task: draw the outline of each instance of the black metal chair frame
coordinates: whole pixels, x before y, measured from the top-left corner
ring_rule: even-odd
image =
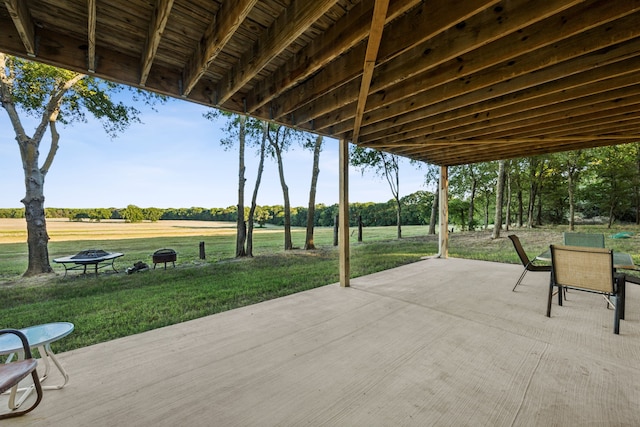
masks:
[[[20,331],[13,329],[1,329],[0,335],[7,334],[13,334],[19,337],[23,346],[24,359],[10,362],[4,364],[0,364],[0,394],[17,387],[20,382],[28,376],[31,375],[36,392],[36,400],[29,408],[21,410],[16,410],[19,408],[10,408],[10,412],[0,414],[0,419],[10,418],[23,415],[33,410],[42,400],[43,393],[39,377],[36,370],[37,366],[37,360],[33,358],[26,336]],[[15,389],[10,392],[15,394]]]
[[[580,247],[557,245],[551,245],[550,248],[552,260],[552,266],[547,305],[547,317],[551,317],[551,310],[554,286],[565,289],[573,289],[602,295],[607,302],[607,308],[610,304],[614,309],[614,334],[619,334],[620,319],[624,319],[624,288],[625,274],[617,275],[613,266],[613,251],[609,249],[586,247]],[[558,280],[559,252],[572,253],[578,253],[581,258],[592,257],[591,262],[586,262],[582,269],[587,271],[589,266],[593,266],[598,269],[597,258],[593,258],[593,256],[601,257],[600,262],[607,258],[605,274],[607,279],[603,286],[596,286],[582,282],[572,274],[564,273],[563,278]],[[558,305],[563,306],[563,293],[558,291]],[[592,274],[588,274],[584,277],[595,277],[596,271]]]
[[[511,240],[518,255],[524,267],[524,269],[518,280],[512,290],[515,291],[516,287],[521,283],[524,277],[528,271],[539,272],[551,272],[551,265],[536,265],[532,262],[535,260],[529,258],[522,246],[519,239],[516,235],[509,235],[510,240]]]

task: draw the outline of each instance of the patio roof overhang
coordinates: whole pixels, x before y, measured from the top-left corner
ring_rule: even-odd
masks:
[[[428,1],[410,0],[115,0],[100,3],[95,0],[4,0],[0,13],[0,51],[222,109],[242,113],[442,166],[447,166],[638,141],[640,134],[640,78],[640,0],[507,0]]]

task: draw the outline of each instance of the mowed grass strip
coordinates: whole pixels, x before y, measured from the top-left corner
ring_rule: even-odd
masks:
[[[0,285],[0,327],[19,327],[57,321],[72,321],[76,327],[75,332],[56,344],[56,351],[65,351],[185,321],[338,282],[338,249],[332,246],[333,233],[331,229],[321,229],[315,234],[319,249],[311,251],[297,250],[282,251],[283,233],[257,233],[255,241],[257,256],[252,258],[234,259],[235,236],[206,236],[207,260],[198,259],[199,240],[192,237],[164,237],[141,239],[54,242],[49,246],[52,257],[71,254],[91,243],[93,247],[125,252],[126,256],[115,262],[121,273],[112,272],[107,268],[97,276],[72,272],[65,278],[61,275],[45,282],[16,280]],[[368,230],[366,243],[352,243],[352,278],[416,261],[437,249],[436,237],[411,237],[398,241],[391,238],[396,231],[392,226]],[[122,273],[125,267],[140,259],[151,265],[150,254],[160,247],[176,248],[178,254],[178,268],[159,266],[155,269],[129,275]],[[14,262],[27,263],[16,249]],[[0,261],[0,272],[6,274],[6,261]],[[416,227],[413,234],[425,233],[425,227]],[[304,230],[295,232],[304,238]],[[61,274],[60,266],[53,266]]]
[[[313,288],[339,282],[338,250],[333,245],[333,229],[317,228],[315,236],[317,251],[294,250],[283,252],[283,230],[274,229],[256,230],[253,258],[234,259],[235,235],[169,236],[136,239],[59,241],[50,243],[51,258],[75,253],[82,249],[97,248],[126,253],[115,262],[120,274],[106,269],[98,275],[70,272],[67,278],[62,277],[63,267],[54,265],[58,275],[47,280],[23,280],[18,277],[26,267],[26,244],[0,244],[0,327],[20,327],[56,321],[72,321],[76,326],[74,333],[55,344],[55,351],[66,351],[260,302]],[[351,251],[351,277],[356,277],[414,262],[438,251],[438,236],[426,236],[427,227],[403,227],[403,240],[395,239],[396,227],[365,227],[364,243],[355,242],[356,230],[352,230]],[[530,256],[535,256],[553,243],[562,243],[562,227],[529,230],[521,229],[504,233],[500,239],[490,239],[490,230],[450,234],[449,256],[456,257],[514,263],[519,261],[507,234],[517,233]],[[164,246],[178,251],[177,268],[159,266],[154,270],[127,275],[122,272],[136,261],[143,261],[151,265],[151,253]],[[639,226],[609,230],[603,227],[579,228],[581,232],[604,232],[606,237],[620,230],[632,230],[635,234],[631,239],[606,239],[606,246],[632,254],[636,264],[640,264],[638,250]],[[294,229],[294,245],[303,246],[304,229]],[[199,259],[199,241],[205,241],[207,259]]]

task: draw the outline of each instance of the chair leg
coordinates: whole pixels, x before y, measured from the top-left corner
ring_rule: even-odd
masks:
[[[619,296],[613,296],[611,297],[614,303],[614,334],[619,334],[620,316],[620,309],[621,307],[620,300]]]
[[[516,287],[520,284],[526,274],[528,270],[526,267],[525,268],[515,285],[512,290],[513,291],[515,291]]]
[[[624,275],[618,278],[618,296],[617,300],[620,307],[619,310],[619,318],[623,320],[625,319],[626,287],[626,280]]]
[[[27,409],[19,411],[13,411],[8,413],[0,414],[0,419],[4,419],[9,418],[20,416],[32,411],[37,406],[38,406],[41,401],[43,396],[43,392],[39,377],[36,370],[34,369],[31,374],[34,385],[36,392],[36,401]]]
[[[560,286],[558,286],[558,304],[559,306],[563,306],[563,291],[564,287]]]
[[[547,308],[547,317],[550,317],[551,312],[551,308],[553,295],[553,289],[554,285],[553,280],[550,280],[549,286],[549,290]]]

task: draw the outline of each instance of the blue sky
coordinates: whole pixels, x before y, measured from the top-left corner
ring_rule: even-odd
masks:
[[[236,149],[225,151],[218,142],[223,138],[222,123],[215,123],[204,119],[202,114],[209,110],[201,105],[171,98],[166,104],[157,105],[157,112],[137,106],[142,112],[142,124],[135,124],[113,140],[108,137],[99,123],[93,120],[68,126],[59,126],[60,147],[45,182],[45,206],[70,208],[123,207],[132,204],[142,207],[203,207],[207,208],[231,206],[237,204],[237,178],[238,158]],[[0,107],[0,174],[2,185],[0,193],[0,208],[22,207],[20,201],[24,196],[24,177],[14,132],[5,110]],[[292,206],[307,206],[313,153],[295,146],[285,156],[284,168]],[[338,202],[338,140],[326,139],[322,152],[316,202],[330,205]],[[351,202],[385,202],[392,198],[387,182],[369,172],[364,175],[352,169],[350,173],[350,191],[349,198]],[[269,159],[266,164],[258,199],[258,205],[283,204],[276,163]],[[424,189],[424,173],[404,160],[401,166],[400,192],[403,196]],[[255,180],[258,160],[254,152],[248,150],[245,157],[247,162],[245,201],[249,203]],[[51,135],[47,134],[41,146],[41,159],[46,156]],[[31,136],[34,128],[32,120],[27,120],[23,114],[23,124]]]

